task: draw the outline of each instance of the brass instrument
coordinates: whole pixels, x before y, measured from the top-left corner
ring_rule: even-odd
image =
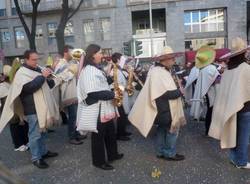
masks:
[[[42,66],[41,67],[38,63],[37,65],[37,69],[38,68],[42,71],[47,68]],[[57,76],[53,71],[50,75],[55,78],[57,78]],[[21,65],[22,64],[24,64],[24,59],[20,59]],[[18,59],[19,61],[19,58],[17,58]]]
[[[72,58],[77,61],[79,62],[82,55],[85,55],[85,51],[84,50],[79,48],[80,49],[73,49],[70,54],[71,54]]]
[[[128,82],[127,83],[126,90],[128,94],[128,96],[132,96],[134,93],[134,88],[133,83],[134,73],[132,68],[130,68],[128,72]]]
[[[134,79],[141,85],[142,88],[144,84],[143,83],[139,78],[135,72],[133,72]]]
[[[120,107],[122,105],[123,97],[123,92],[119,85],[118,80],[118,66],[115,64],[113,64],[113,79],[114,91],[116,95],[117,93],[117,97],[114,100],[114,102],[115,106]]]

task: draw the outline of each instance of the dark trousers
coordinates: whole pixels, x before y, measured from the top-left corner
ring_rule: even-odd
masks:
[[[19,146],[26,145],[28,142],[28,132],[29,128],[28,127],[28,123],[26,122],[25,121],[24,125],[20,125],[19,122],[12,122],[12,121],[16,121],[14,120],[13,119],[15,118],[12,118],[10,125],[10,131],[12,139],[15,149],[21,147]],[[19,119],[17,120],[19,121]]]
[[[125,113],[123,106],[119,107],[118,108],[118,112],[119,110],[120,117],[117,118],[117,137],[121,136],[125,136],[126,134],[126,127],[128,123],[128,119],[126,114]]]
[[[115,134],[115,129],[113,121],[105,122],[107,123],[102,123],[99,121],[98,120],[97,127],[98,133],[92,133],[91,139],[92,157],[92,161],[93,165],[98,166],[100,166],[106,163],[105,148],[107,153],[107,158],[108,160],[112,160],[116,157],[118,153],[117,148],[117,144]]]
[[[209,100],[208,95],[206,95],[207,105],[207,111],[205,121],[205,133],[207,136],[210,128],[212,117],[213,106],[211,107],[210,108],[210,104]]]
[[[77,133],[76,128],[76,124],[77,108],[77,104],[74,104],[70,105],[66,107],[68,111],[68,120],[67,125],[68,123],[68,133],[69,139],[76,139],[78,134]]]

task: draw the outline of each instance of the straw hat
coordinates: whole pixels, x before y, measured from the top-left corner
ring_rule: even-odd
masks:
[[[198,48],[195,58],[195,66],[198,68],[202,68],[209,65],[210,64],[214,62],[216,55],[216,51],[212,48],[208,46],[202,46],[199,50]]]
[[[157,57],[157,60],[161,61],[165,61],[163,60],[174,58],[178,56],[178,53],[174,53],[173,49],[169,46],[166,46],[162,48],[159,52],[156,57]]]
[[[249,46],[247,46],[246,40],[245,42],[242,38],[238,37],[237,37],[232,40],[231,52],[228,53],[220,57],[220,60],[227,60],[231,58],[239,55],[245,52],[246,52],[246,50],[250,48]]]

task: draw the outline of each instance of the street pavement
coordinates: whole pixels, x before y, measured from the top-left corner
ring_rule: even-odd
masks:
[[[220,149],[218,141],[204,136],[204,123],[190,122],[181,130],[178,142],[177,149],[178,153],[186,155],[186,160],[178,162],[167,161],[155,158],[155,137],[154,128],[147,139],[141,136],[137,130],[131,126],[129,128],[133,133],[131,142],[118,142],[120,152],[125,154],[123,159],[112,164],[115,168],[115,171],[104,171],[93,167],[91,163],[90,136],[85,140],[83,145],[78,146],[70,145],[67,138],[67,126],[63,126],[55,128],[56,132],[48,134],[48,138],[47,143],[49,150],[59,152],[59,156],[47,160],[50,166],[48,169],[44,170],[37,169],[31,164],[29,152],[15,152],[12,145],[8,126],[0,136],[1,143],[0,146],[0,160],[14,173],[18,175],[30,184],[155,184],[242,184],[250,184],[250,170],[245,170],[237,169],[230,164],[227,155],[229,151]],[[155,169],[161,172],[157,177],[152,177],[152,173]]]

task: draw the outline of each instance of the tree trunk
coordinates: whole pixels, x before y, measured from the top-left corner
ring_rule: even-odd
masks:
[[[63,56],[65,43],[64,36],[64,30],[65,26],[62,24],[60,24],[57,29],[56,32],[56,37],[58,52],[61,56]]]

